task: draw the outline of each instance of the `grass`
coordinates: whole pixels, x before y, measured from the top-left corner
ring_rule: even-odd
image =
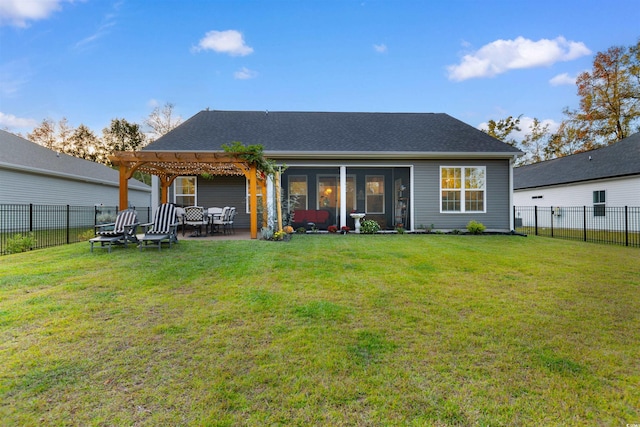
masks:
[[[622,425],[640,422],[640,254],[637,249],[542,238],[503,236],[389,235],[381,236],[297,235],[288,243],[256,241],[184,241],[168,251],[117,249],[90,253],[87,242],[0,257],[0,417],[5,425],[507,425]]]

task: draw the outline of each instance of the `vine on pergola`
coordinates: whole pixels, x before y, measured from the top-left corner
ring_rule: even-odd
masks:
[[[282,169],[276,167],[275,161],[265,158],[263,146],[259,144],[245,146],[245,145],[238,141],[234,141],[230,144],[223,144],[222,147],[226,153],[237,155],[236,156],[256,165],[257,170],[261,171],[264,175],[274,177],[277,172],[282,171]]]

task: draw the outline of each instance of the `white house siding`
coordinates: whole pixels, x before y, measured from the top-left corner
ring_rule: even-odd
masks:
[[[509,202],[509,160],[466,160],[443,159],[439,160],[415,161],[414,178],[415,185],[414,194],[415,222],[416,227],[424,226],[439,229],[464,229],[469,221],[474,220],[481,222],[490,230],[509,230],[511,208]],[[486,166],[485,213],[440,213],[440,166]]]
[[[631,213],[625,222],[623,207],[640,207],[640,175],[631,177],[615,178],[521,190],[514,190],[514,202],[516,219],[522,217],[523,226],[534,226],[534,219],[531,209],[518,209],[518,208],[538,206],[538,227],[582,228],[586,217],[586,229],[624,230],[625,226],[638,231],[640,219],[636,210]],[[608,209],[606,216],[593,216],[593,191],[606,191],[606,201],[605,205]]]
[[[514,206],[591,206],[593,202],[593,191],[606,190],[606,206],[640,206],[640,176],[632,176],[634,177],[616,178],[536,188],[528,189],[514,190]]]
[[[118,184],[103,184],[92,182],[85,182],[45,175],[8,170],[0,170],[0,204],[29,204],[52,205],[91,206],[98,205],[117,206],[119,199],[119,189]],[[133,189],[129,187],[129,202],[131,206],[146,207],[150,206],[150,188],[146,190]]]

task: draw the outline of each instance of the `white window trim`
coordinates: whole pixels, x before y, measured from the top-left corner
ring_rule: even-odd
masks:
[[[305,202],[305,206],[300,208],[301,209],[307,210],[308,209],[309,197],[309,192],[308,175],[300,174],[296,175],[291,175],[288,177],[287,184],[288,188],[287,189],[287,197],[290,198],[291,196],[291,178],[297,178],[304,177],[304,179],[306,187]]]
[[[386,182],[385,175],[381,174],[374,174],[370,175],[365,175],[365,213],[375,215],[386,214]],[[375,196],[382,196],[382,212],[373,211],[369,211],[368,200],[369,195],[367,192],[367,186],[370,178],[379,178],[382,177],[382,186],[383,194],[375,194]]]
[[[176,179],[188,178],[192,178],[195,180],[194,185],[194,194],[193,192],[194,200],[194,206],[198,206],[198,177],[196,176],[180,176]],[[176,205],[178,196],[190,196],[191,194],[180,193],[179,195],[177,192],[177,186],[174,180],[173,188],[174,186],[173,197],[173,201]]]
[[[438,184],[439,182],[439,210],[441,214],[456,214],[479,213],[486,213],[487,205],[487,179],[486,166],[475,166],[471,165],[467,166],[451,165],[441,165],[439,168]],[[450,189],[442,189],[442,169],[458,168],[461,169],[461,179],[460,198],[460,211],[448,211],[442,209],[442,192]],[[468,190],[464,187],[465,183],[465,170],[469,168],[478,169],[484,169],[484,183],[482,190],[484,194],[483,201],[483,210],[477,211],[473,210],[467,211],[466,206],[465,191]],[[470,189],[471,191],[475,190],[479,191],[481,189]]]

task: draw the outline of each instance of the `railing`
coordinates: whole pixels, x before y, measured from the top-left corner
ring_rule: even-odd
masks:
[[[595,205],[597,206],[514,206],[513,213],[515,230],[522,233],[543,236],[591,242],[640,247],[640,207],[608,207]]]
[[[95,206],[45,205],[27,204],[0,204],[0,256],[15,251],[16,242],[22,239],[28,243],[23,249],[30,250],[75,243],[90,238],[97,224],[114,222],[118,211],[117,207]],[[151,207],[136,208],[139,220],[142,224],[150,221]]]

